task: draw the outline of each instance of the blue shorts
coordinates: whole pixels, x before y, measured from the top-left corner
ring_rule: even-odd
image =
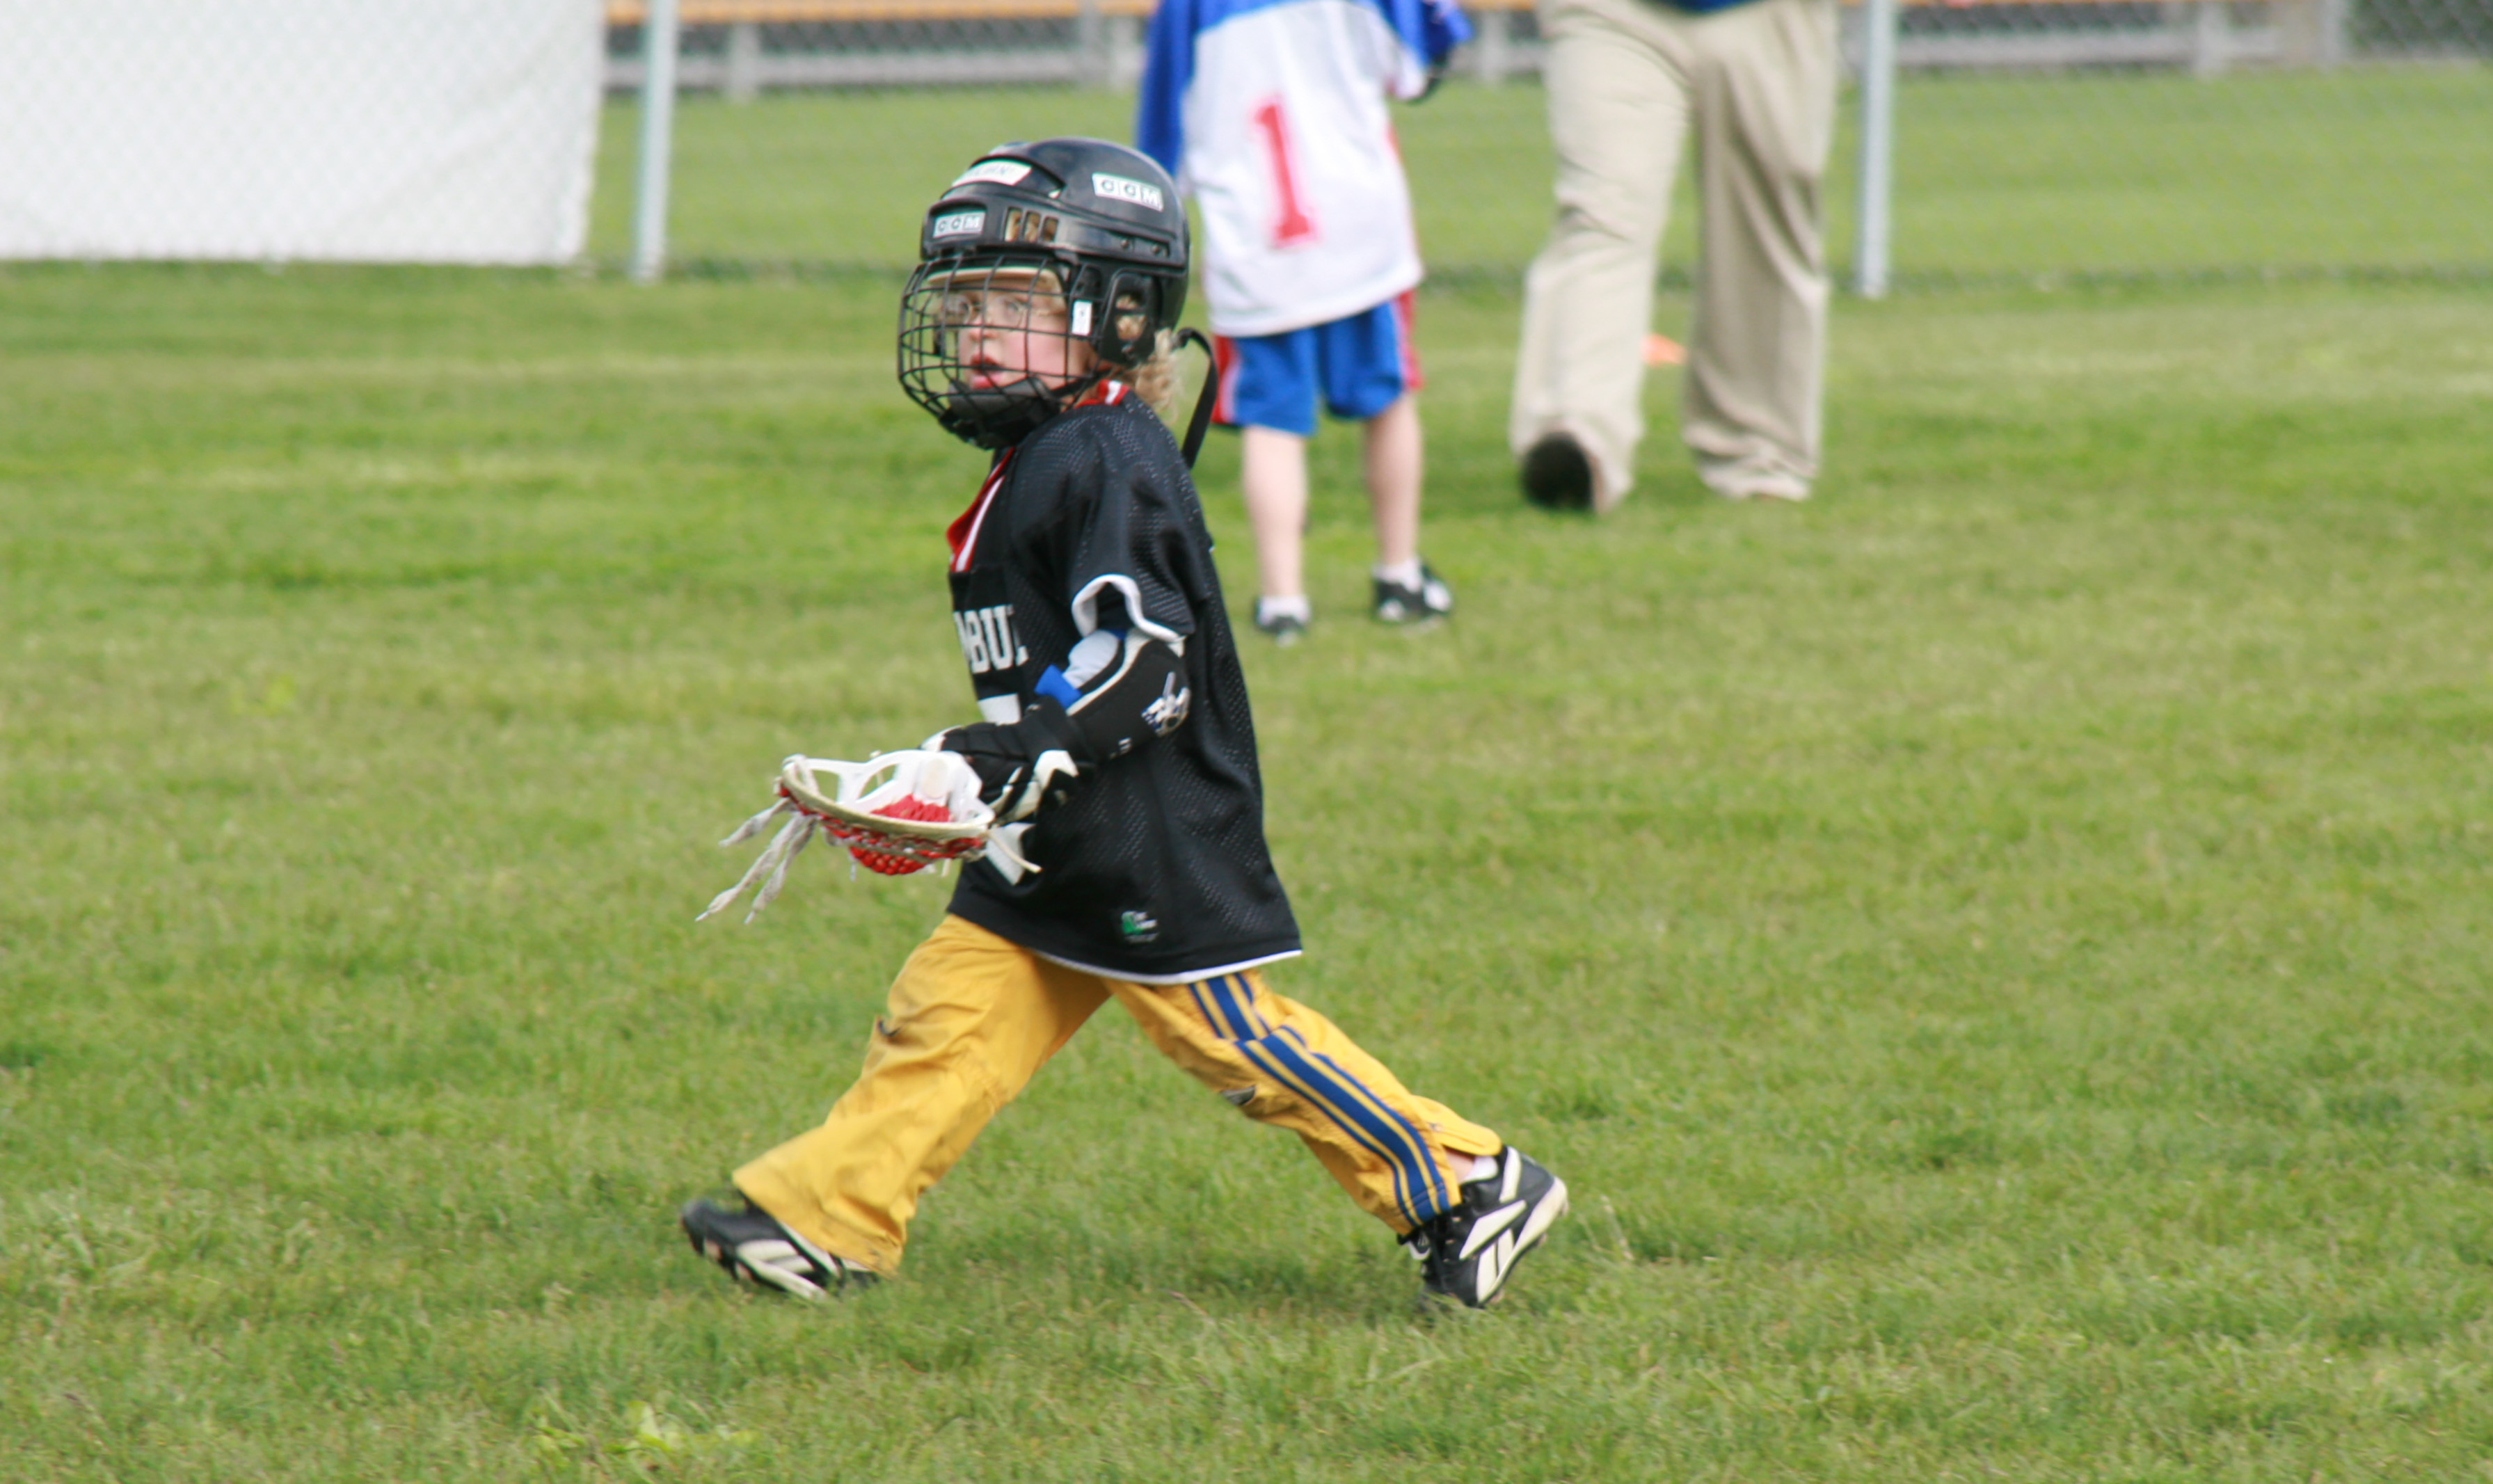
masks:
[[[1215,337],[1215,355],[1220,381],[1215,415],[1221,425],[1261,427],[1307,437],[1315,432],[1318,391],[1328,411],[1337,419],[1367,421],[1423,385],[1411,331],[1413,296],[1407,292],[1375,308],[1322,324],[1267,336],[1237,339]]]

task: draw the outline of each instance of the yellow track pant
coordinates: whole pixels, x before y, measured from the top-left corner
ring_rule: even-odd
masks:
[[[898,1266],[918,1199],[957,1161],[987,1123],[1108,998],[1120,1000],[1157,1049],[1249,1117],[1293,1131],[1360,1205],[1400,1233],[1460,1202],[1459,1182],[1472,1158],[1500,1150],[1500,1137],[1410,1091],[1323,1017],[1270,991],[1254,969],[1178,986],[1123,982],[1058,965],[961,918],[948,916],[904,965],[873,1032],[861,1074],[821,1125],[737,1170],[734,1182],[752,1202],[827,1252],[889,1273]]]

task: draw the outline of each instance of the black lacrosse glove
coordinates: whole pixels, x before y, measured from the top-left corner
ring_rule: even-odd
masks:
[[[979,778],[981,802],[993,809],[1000,823],[1030,816],[1044,799],[1061,795],[1060,782],[1067,783],[1158,736],[1174,733],[1186,718],[1190,697],[1178,650],[1139,634],[1121,635],[1116,658],[1086,691],[1077,688],[1054,666],[1048,668],[1013,724],[982,723],[949,729],[928,740],[927,748],[956,753],[968,760]]]
[[[979,800],[993,810],[998,822],[1012,822],[1034,814],[1052,784],[1077,777],[1079,769],[1073,750],[1081,742],[1062,704],[1044,696],[1023,708],[1022,719],[1009,725],[984,722],[948,729],[928,740],[927,748],[957,754],[969,762],[979,780]]]

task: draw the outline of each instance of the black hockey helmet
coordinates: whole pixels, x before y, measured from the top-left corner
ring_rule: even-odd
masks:
[[[1161,331],[1175,329],[1185,304],[1190,252],[1187,222],[1174,183],[1152,159],[1128,147],[1097,139],[1067,137],[996,146],[969,166],[927,212],[921,229],[919,263],[904,293],[898,335],[898,376],[906,392],[951,432],[981,448],[1006,448],[1078,400],[1115,368],[1134,368],[1155,355]],[[1008,340],[1018,366],[1000,370],[987,352]],[[1041,373],[1029,369],[1043,363],[1063,370]]]

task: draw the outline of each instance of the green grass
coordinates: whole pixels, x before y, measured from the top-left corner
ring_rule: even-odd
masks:
[[[2154,73],[2051,75],[1909,74],[1901,86],[1893,255],[1906,281],[1982,280],[2055,272],[2176,273],[2282,269],[2486,270],[2493,258],[2493,67],[2191,77]],[[1118,94],[1039,89],[774,95],[741,107],[696,96],[679,107],[672,242],[680,256],[705,260],[895,265],[909,258],[928,188],[999,140],[1068,132],[1130,138],[1132,100]],[[1512,280],[1538,248],[1548,225],[1550,161],[1540,87],[1457,84],[1395,116],[1415,194],[1422,247],[1440,271]],[[611,261],[628,252],[634,112],[620,104],[605,119],[591,251]],[[1848,94],[1826,185],[1829,252],[1840,265],[1851,260],[1855,148]],[[1694,265],[1695,192],[1683,177],[1665,252],[1668,270],[1682,275]]]
[[[1426,1089],[1496,1125],[1570,1177],[1579,1205],[1499,1313],[1419,1321],[1410,1267],[1286,1140],[1245,1127],[1109,1016],[1078,1039],[928,1202],[905,1278],[858,1303],[807,1311],[739,1296],[677,1244],[671,1206],[821,1113],[851,1072],[884,983],[941,908],[935,882],[848,879],[813,859],[757,928],[689,920],[743,859],[712,847],[783,753],[888,747],[968,714],[936,563],[976,467],[891,388],[886,285],[709,282],[649,290],[527,275],[63,269],[0,274],[0,1479],[170,1480],[615,1477],[782,1480],[2325,1480],[2480,1478],[2493,1446],[2493,500],[2483,469],[2493,296],[2412,287],[1951,296],[1841,310],[1822,497],[1798,510],[1710,503],[1659,430],[1635,502],[1598,526],[1520,509],[1499,440],[1516,305],[1497,295],[1427,299],[1433,557],[1462,595],[1453,625],[1413,638],[1355,618],[1366,553],[1343,434],[1319,440],[1315,638],[1249,654],[1277,853],[1313,950],[1278,975]],[[1247,580],[1232,448],[1216,441],[1204,479],[1234,584]]]
[[[1895,260],[1901,272],[1930,278],[2046,271],[2184,271],[2331,267],[2403,270],[2493,267],[2493,195],[2479,185],[2493,176],[2493,66],[2316,73],[2247,74],[2209,80],[2166,74],[2031,78],[1964,74],[1908,79],[1898,105]]]

